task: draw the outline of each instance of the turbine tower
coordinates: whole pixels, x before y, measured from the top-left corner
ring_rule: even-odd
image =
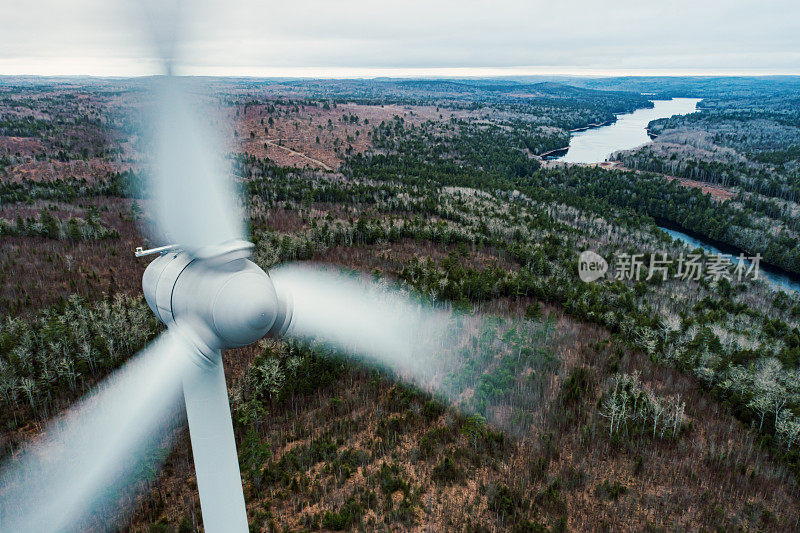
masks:
[[[0,531],[31,532],[75,530],[89,517],[103,517],[118,503],[120,491],[139,479],[141,467],[171,429],[182,391],[187,416],[205,532],[247,532],[248,525],[221,351],[251,344],[265,336],[286,335],[304,339],[315,338],[343,349],[375,356],[399,365],[409,363],[413,338],[419,334],[416,305],[400,294],[377,293],[343,275],[325,274],[308,267],[284,267],[272,278],[249,259],[253,246],[248,240],[241,198],[206,119],[188,80],[174,76],[174,27],[155,33],[166,74],[153,82],[156,107],[152,121],[152,178],[149,183],[150,200],[146,205],[158,231],[175,243],[148,251],[137,249],[136,256],[158,254],[144,272],[142,285],[146,302],[167,329],[153,343],[130,360],[43,432],[44,436],[0,470]]]

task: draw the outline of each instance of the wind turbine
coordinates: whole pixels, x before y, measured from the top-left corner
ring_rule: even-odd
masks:
[[[232,178],[225,170],[213,141],[186,89],[186,81],[173,75],[172,45],[163,46],[166,75],[157,81],[157,102],[152,213],[158,229],[177,243],[149,251],[137,250],[137,255],[159,254],[144,271],[143,290],[148,305],[167,328],[160,338],[133,358],[60,419],[50,424],[41,440],[0,472],[0,531],[59,531],[75,529],[88,516],[101,514],[118,499],[118,491],[137,479],[136,471],[164,436],[183,392],[205,531],[214,533],[248,531],[248,525],[222,361],[222,350],[249,345],[266,335],[320,338],[339,347],[373,355],[401,366],[410,363],[411,346],[419,332],[419,307],[400,294],[380,295],[356,281],[306,267],[282,267],[273,278],[249,259],[253,245],[249,242]]]
[[[173,249],[164,251],[146,268],[142,283],[146,301],[158,318],[187,342],[185,353],[199,368],[183,375],[183,391],[204,525],[207,531],[247,531],[248,526],[221,354],[222,350],[248,345],[271,333],[277,335],[286,331],[291,315],[286,300],[280,301],[270,276],[249,259],[253,245],[247,241],[237,201],[204,131],[203,125],[191,108],[180,79],[170,74],[161,81],[156,171],[153,183],[155,195],[154,212],[158,227],[179,244]]]

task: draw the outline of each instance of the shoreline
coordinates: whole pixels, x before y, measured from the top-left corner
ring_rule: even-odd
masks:
[[[586,126],[569,130],[568,131],[571,139],[572,133],[585,131],[610,125],[615,123],[618,119],[614,118],[613,120],[597,123],[591,123]],[[569,143],[567,146],[550,150],[540,154],[537,157],[544,159],[551,157],[555,154],[564,155],[569,150],[570,146]]]
[[[564,147],[547,151],[537,156],[543,160],[551,160],[566,155],[571,145],[572,134],[593,129],[611,125],[617,122],[620,115],[626,115],[631,113],[616,114],[614,119],[598,123],[592,123],[585,126],[568,130],[570,137],[570,144]],[[655,101],[671,101],[676,99],[674,98],[656,98],[649,100],[653,105],[652,107],[635,109],[632,113],[640,109],[651,109],[655,107]],[[655,133],[645,126],[644,130],[650,141],[654,140],[660,135]],[[702,99],[696,99],[695,108],[687,114],[701,110],[697,107]]]
[[[615,119],[599,123],[593,123],[583,127],[567,130],[571,133],[585,131],[591,129],[597,128],[613,124],[617,121],[616,117]]]
[[[672,230],[684,234],[705,244],[716,248],[722,252],[733,256],[740,254],[751,254],[754,253],[734,245],[726,242],[713,239],[698,232],[684,227],[679,223],[670,221],[659,217],[651,217],[659,228]],[[773,263],[767,261],[762,257],[759,262],[760,268],[770,274],[786,278],[793,283],[800,283],[800,273],[793,272]]]
[[[568,145],[565,147],[559,148],[551,150],[550,150],[539,155],[537,156],[540,158],[544,159],[551,156],[556,153],[560,152],[564,152],[568,151],[570,146]]]

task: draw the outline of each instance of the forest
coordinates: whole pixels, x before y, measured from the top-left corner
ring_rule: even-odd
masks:
[[[795,91],[766,98],[759,96],[725,96],[705,98],[700,104],[703,112],[650,122],[648,129],[660,139],[652,146],[644,147],[633,153],[618,156],[628,167],[655,171],[735,187],[747,192],[792,202],[797,201],[798,148],[800,141],[800,115],[797,110],[800,99]]]
[[[315,261],[354,271],[413,294],[449,316],[462,334],[437,353],[444,374],[429,382],[316,344],[268,340],[224,355],[250,526],[254,531],[406,529],[560,531],[598,527],[633,529],[750,529],[783,531],[798,528],[800,461],[800,297],[759,280],[602,279],[588,284],[578,278],[578,253],[589,248],[606,258],[632,251],[676,257],[687,250],[655,226],[660,219],[739,248],[792,272],[799,272],[796,214],[786,198],[741,188],[725,203],[665,176],[665,169],[616,169],[545,165],[537,155],[567,142],[570,131],[649,103],[623,84],[612,92],[563,84],[489,81],[216,81],[214,97],[233,119],[231,165],[245,192],[254,260],[265,269],[287,262]],[[157,335],[161,328],[141,297],[141,273],[148,262],[133,257],[134,246],[162,244],[145,230],[148,196],[132,130],[142,97],[139,84],[98,80],[97,84],[1,85],[3,125],[20,134],[0,136],[0,226],[4,321],[0,327],[0,446],[5,457]],[[198,531],[201,522],[186,429],[176,429],[174,451],[164,448],[165,467],[140,479],[140,497],[123,495],[118,528],[147,531]],[[777,157],[782,130],[749,147],[722,136],[714,143],[784,169],[793,151]],[[25,108],[48,112],[47,125],[25,130]],[[691,123],[712,137],[716,121]],[[112,518],[97,518],[93,528],[109,529]],[[763,128],[764,115],[753,114],[753,128]],[[755,79],[749,91],[772,91]],[[280,141],[306,158],[272,146]],[[673,79],[661,89],[677,92]]]
[[[354,175],[386,180],[390,177],[414,184],[435,183],[440,185],[475,187],[490,191],[499,189],[516,190],[534,199],[545,201],[558,201],[600,215],[607,214],[611,206],[621,208],[625,219],[634,214],[667,221],[717,241],[721,241],[752,254],[760,253],[767,262],[794,273],[800,273],[800,250],[798,246],[797,219],[789,208],[767,210],[770,204],[764,205],[749,197],[742,197],[740,202],[720,203],[696,190],[680,186],[657,174],[641,174],[582,167],[555,168],[535,172],[536,161],[524,158],[522,151],[528,147],[530,140],[522,134],[512,137],[513,130],[501,130],[481,125],[460,124],[458,136],[445,134],[424,126],[418,130],[394,132],[401,139],[387,142],[385,133],[377,135],[379,149],[390,147],[394,153],[354,156],[349,164]]]

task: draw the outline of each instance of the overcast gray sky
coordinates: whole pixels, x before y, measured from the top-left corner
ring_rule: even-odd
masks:
[[[402,1],[394,2],[343,0],[315,1],[183,0],[182,69],[185,73],[266,76],[477,75],[560,74],[800,73],[800,0],[604,0],[523,1],[519,0]],[[56,74],[137,75],[157,73],[156,53],[148,34],[141,4],[132,0],[4,0],[0,15],[0,74]]]

